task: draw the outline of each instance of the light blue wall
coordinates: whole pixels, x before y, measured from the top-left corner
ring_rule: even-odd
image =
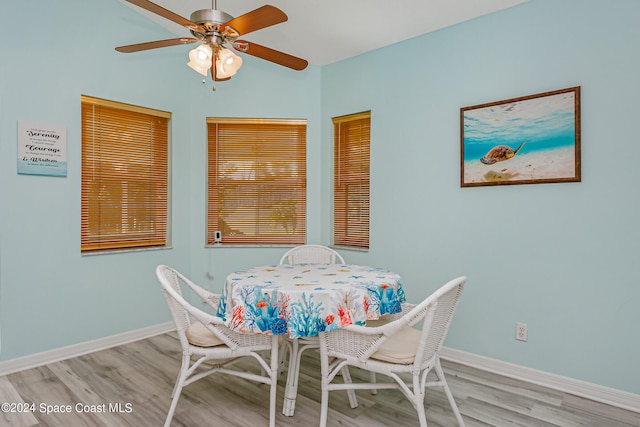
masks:
[[[186,79],[175,78],[183,72],[173,52],[131,57],[115,52],[114,46],[168,36],[165,32],[118,1],[41,1],[5,2],[0,17],[0,51],[2,55],[0,86],[0,309],[2,348],[0,359],[5,360],[132,330],[167,321],[166,306],[159,292],[152,268],[159,262],[171,262],[188,267],[190,249],[189,212],[183,209],[173,209],[173,250],[81,257],[80,252],[80,96],[84,94],[173,112],[172,131],[176,138],[172,152],[173,167],[177,170],[189,170],[191,160],[186,151],[179,149],[179,142],[190,144],[189,112],[182,107],[189,102]],[[17,174],[17,120],[64,126],[67,130],[68,177],[60,178]],[[176,173],[173,178],[174,202],[186,204],[192,198],[187,174]]]
[[[402,273],[409,298],[421,299],[449,278],[464,274],[470,278],[446,344],[452,348],[635,393],[640,393],[640,334],[639,227],[640,207],[637,167],[640,151],[635,120],[640,89],[640,3],[636,1],[533,0],[522,5],[322,68],[322,110],[324,135],[331,135],[330,117],[365,110],[372,110],[372,160],[371,251],[348,256],[353,261],[386,266]],[[460,188],[460,108],[579,85],[582,91],[582,183]],[[515,340],[515,321],[528,323],[530,341],[523,343]],[[330,169],[330,148],[323,147],[323,169]],[[324,193],[324,219],[330,216],[328,193]],[[328,186],[331,177],[322,176]]]
[[[419,300],[449,278],[466,273],[470,281],[446,343],[449,347],[640,394],[640,338],[635,326],[640,323],[637,248],[639,229],[635,166],[640,151],[632,128],[640,76],[640,31],[636,26],[640,4],[634,0],[538,0],[335,64],[298,73],[247,56],[239,74],[213,92],[185,65],[187,48],[179,47],[127,55],[115,53],[113,46],[173,36],[117,0],[36,0],[4,3],[0,23],[0,301],[1,361],[170,321],[152,269],[159,263],[175,265],[203,285],[220,291],[225,275],[236,268],[278,261],[282,248],[205,248],[206,146],[206,116],[308,118],[308,241],[330,242],[331,116],[372,110],[372,246],[369,252],[343,251],[350,262],[386,266],[403,274],[409,299]],[[172,111],[172,250],[80,257],[80,94]],[[459,107],[574,86],[582,86],[582,183],[470,188],[459,187]],[[69,169],[67,178],[16,175],[18,119],[66,126],[68,134]],[[514,340],[516,320],[529,324],[529,343]],[[43,22],[32,17],[47,17],[45,32],[34,29]]]

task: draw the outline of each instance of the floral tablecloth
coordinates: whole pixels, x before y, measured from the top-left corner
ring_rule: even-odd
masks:
[[[399,313],[405,298],[400,276],[392,271],[365,266],[330,264],[301,264],[297,265],[276,265],[256,267],[228,274],[217,315],[223,318],[230,329],[245,333],[260,333],[287,334],[291,338],[315,336],[322,331],[329,331],[352,324],[364,325],[367,320],[376,319],[385,314]]]

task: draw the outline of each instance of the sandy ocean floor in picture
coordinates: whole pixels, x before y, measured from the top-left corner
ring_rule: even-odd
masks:
[[[518,154],[510,159],[490,165],[482,164],[479,159],[464,162],[464,184],[504,181],[536,180],[543,179],[575,178],[575,155],[574,146],[550,150],[536,151],[529,153]]]

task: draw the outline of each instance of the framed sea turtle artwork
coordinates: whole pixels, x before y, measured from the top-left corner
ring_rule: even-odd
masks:
[[[461,158],[461,187],[519,184],[574,182],[581,182],[580,153],[580,86],[495,102],[460,108]]]

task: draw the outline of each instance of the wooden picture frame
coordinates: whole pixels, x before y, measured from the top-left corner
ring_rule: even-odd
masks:
[[[580,107],[580,86],[527,96],[460,108],[461,154],[461,187],[521,184],[576,182],[581,182]]]

